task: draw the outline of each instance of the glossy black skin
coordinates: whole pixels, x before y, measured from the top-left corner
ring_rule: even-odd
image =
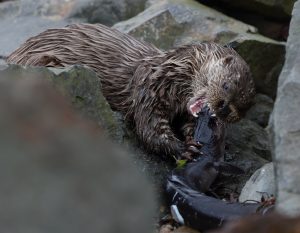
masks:
[[[185,168],[179,169],[175,169],[167,181],[167,193],[170,200],[170,205],[176,205],[185,222],[185,224],[197,230],[204,231],[219,227],[230,220],[257,213],[261,214],[265,214],[269,212],[273,209],[274,205],[263,206],[263,203],[240,203],[236,202],[232,203],[208,196],[205,193],[209,190],[219,173],[223,163],[224,150],[225,125],[220,123],[217,118],[212,117],[208,109],[203,109],[199,116],[195,132],[194,140],[201,143],[203,145],[201,149],[202,155],[197,158],[193,161],[188,163]]]

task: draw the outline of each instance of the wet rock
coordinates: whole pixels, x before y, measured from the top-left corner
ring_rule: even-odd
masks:
[[[300,69],[299,65],[300,59],[300,32],[299,28],[300,18],[300,2],[297,1],[294,8],[287,45],[287,52],[285,64],[279,78],[277,96],[272,114],[271,125],[275,167],[277,198],[277,206],[279,211],[290,214],[300,214],[300,186],[299,188],[300,176],[299,170],[300,162],[300,155],[299,151],[300,145],[300,107],[300,86],[299,77]]]
[[[244,1],[236,0],[220,0],[225,3],[226,3],[227,6],[232,6],[238,9],[242,9],[253,12],[258,13],[267,17],[269,17],[277,19],[285,19],[290,17],[292,12],[293,6],[296,1],[296,0],[264,0],[242,0]]]
[[[239,197],[239,202],[244,202],[248,200],[252,200],[261,201],[261,197],[263,196],[267,197],[273,195],[275,195],[275,180],[274,167],[273,163],[268,163],[263,166],[263,167],[256,171],[246,183],[242,190],[242,191]]]
[[[39,232],[92,232],[115,233],[119,232],[130,233],[151,232],[154,203],[152,190],[145,179],[134,167],[129,153],[106,140],[94,124],[85,122],[71,110],[69,102],[56,93],[50,85],[46,84],[41,75],[13,74],[7,76],[1,73],[0,86],[0,152],[1,162],[0,177],[1,181],[0,200],[1,207],[0,212],[1,229],[5,232],[22,232],[26,233]]]
[[[139,39],[152,43],[158,47],[166,50],[179,45],[190,43],[206,41],[214,41],[222,44],[226,44],[230,42],[235,45],[236,49],[247,62],[252,70],[256,85],[259,92],[266,94],[274,98],[276,94],[277,83],[278,77],[284,61],[285,48],[284,44],[256,34],[256,28],[229,17],[217,11],[200,4],[192,0],[179,1],[173,0],[152,1],[151,6],[137,16],[125,21],[119,23],[113,26],[122,31],[130,34]]]
[[[265,127],[268,125],[270,115],[273,109],[274,102],[273,101],[271,98],[265,95],[261,94],[257,94],[254,99],[254,105],[248,110],[246,114],[246,118],[255,122],[260,125],[260,126]]]

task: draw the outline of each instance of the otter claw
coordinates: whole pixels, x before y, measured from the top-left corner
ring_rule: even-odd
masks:
[[[197,147],[193,146],[189,146],[187,150],[194,154],[200,155],[201,153]]]
[[[191,152],[185,151],[187,152],[185,152],[181,155],[182,159],[187,159],[188,161],[192,161],[194,159]]]

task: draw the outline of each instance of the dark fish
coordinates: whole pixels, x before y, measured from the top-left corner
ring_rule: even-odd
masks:
[[[206,106],[200,113],[195,131],[194,140],[204,146],[201,149],[202,155],[198,157],[195,161],[188,163],[183,169],[175,169],[169,177],[167,181],[167,193],[170,199],[171,211],[174,219],[181,223],[189,226],[195,229],[202,231],[219,227],[225,222],[248,215],[257,213],[264,214],[273,209],[274,205],[265,205],[262,203],[230,203],[204,194],[208,191],[218,175],[223,169],[227,172],[242,173],[242,170],[232,165],[223,162],[225,147],[225,124],[220,122],[217,118],[212,116],[212,114]]]

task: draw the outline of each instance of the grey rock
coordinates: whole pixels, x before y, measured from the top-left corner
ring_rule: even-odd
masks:
[[[21,75],[11,74],[5,75],[1,72],[0,85],[0,155],[1,159],[0,180],[1,185],[0,196],[0,213],[1,231],[6,232],[22,232],[26,233],[43,232],[69,232],[114,233],[121,232],[128,233],[153,232],[153,209],[155,205],[152,190],[146,180],[134,166],[129,153],[108,141],[101,134],[96,125],[85,121],[70,109],[70,102],[61,97],[41,76],[25,74]]]
[[[270,120],[272,135],[273,147],[273,151],[275,166],[277,197],[277,209],[281,212],[295,215],[300,213],[300,188],[299,184],[300,178],[299,168],[300,164],[300,107],[300,88],[299,75],[300,69],[299,65],[300,59],[300,32],[299,28],[300,20],[300,3],[298,0],[295,5],[288,38],[286,60],[282,71],[279,78],[277,96],[275,103],[271,121]]]
[[[136,15],[145,9],[146,0],[120,0],[116,1],[108,0],[77,0],[76,7],[74,8],[72,16],[83,18],[90,23],[101,23],[110,26],[120,21],[128,19]]]
[[[56,0],[39,0],[35,1],[31,0],[20,0],[18,1],[8,1],[0,4],[0,32],[1,36],[0,39],[0,55],[8,55],[29,38],[49,28],[60,28],[72,22],[65,17],[68,15],[68,6],[72,3],[67,0],[58,1]]]
[[[268,135],[265,129],[260,126],[254,122],[247,119],[243,119],[239,122],[228,126],[226,141],[226,146],[225,161],[231,164],[236,166],[244,171],[244,174],[229,176],[225,176],[221,178],[222,184],[226,187],[235,190],[239,193],[246,182],[255,171],[271,160],[271,154]]]
[[[277,83],[278,77],[284,61],[285,47],[284,43],[280,43],[255,33],[257,32],[256,28],[229,17],[217,11],[200,4],[192,0],[177,1],[179,0],[165,0],[163,1],[150,1],[150,7],[135,17],[125,21],[115,24],[114,27],[139,39],[152,43],[158,47],[165,50],[184,44],[206,41],[212,41],[224,44],[230,43],[235,44],[235,48],[238,52],[246,61],[250,65],[258,91],[274,98],[276,94]]]
[[[121,126],[117,120],[117,116],[111,109],[105,98],[103,96],[100,90],[101,87],[100,80],[92,70],[78,66],[72,66],[64,69],[54,68],[48,68],[42,67],[38,68],[17,66],[18,65],[9,65],[4,72],[10,75],[19,76],[41,76],[46,80],[50,80],[55,88],[60,91],[63,95],[67,97],[74,107],[83,115],[96,122],[102,128],[106,130],[111,137],[119,141],[123,136],[120,132]]]
[[[14,65],[8,65],[3,72],[13,76],[20,76],[24,77],[29,76],[41,76],[46,80],[50,81],[55,88],[69,100],[73,107],[78,110],[79,114],[89,118],[97,123],[98,127],[104,129],[103,134],[107,134],[111,139],[125,147],[131,152],[130,155],[136,165],[137,169],[143,174],[146,174],[149,180],[156,190],[156,193],[161,197],[164,189],[163,185],[174,164],[169,161],[165,160],[161,157],[156,155],[146,153],[137,139],[135,135],[125,123],[121,114],[112,111],[109,105],[103,96],[100,89],[100,81],[94,72],[86,68],[78,66],[74,66],[66,68],[25,67]]]
[[[273,109],[274,101],[269,97],[265,95],[261,94],[257,94],[254,99],[254,105],[248,110],[246,114],[246,118],[255,122],[260,125],[260,126],[265,127],[268,125],[270,115]]]
[[[273,195],[274,197],[275,193],[275,180],[274,167],[273,163],[268,163],[263,166],[263,167],[256,171],[246,183],[242,190],[242,191],[239,197],[239,202],[244,202],[248,200],[261,201],[261,196],[267,197]]]
[[[238,21],[192,0],[185,0],[181,1],[175,0],[162,0],[157,2],[135,17],[123,22],[118,23],[113,26],[121,31],[126,32],[142,40],[150,42],[163,49],[168,49],[175,46],[192,42],[209,41],[227,42],[236,37],[240,33],[255,32],[256,28]],[[161,45],[162,35],[168,35],[165,42]]]
[[[82,22],[99,23],[111,25],[121,20],[127,19],[135,15],[144,9],[146,0],[120,0],[116,1],[102,0],[19,0],[17,1],[9,1],[0,3],[0,55],[8,55],[18,47],[30,37],[34,36],[43,31],[50,28],[60,28],[72,23]]]
[[[248,37],[242,37],[234,40],[230,43],[235,43],[234,49],[242,56],[249,65],[255,82],[257,91],[261,93],[266,94],[274,99],[276,95],[277,84],[279,75],[283,65],[285,53],[285,48],[284,43],[280,43],[270,39],[258,35],[252,36],[249,35]]]

